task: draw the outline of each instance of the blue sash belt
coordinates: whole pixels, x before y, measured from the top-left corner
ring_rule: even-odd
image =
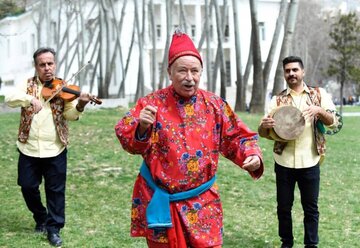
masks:
[[[216,180],[216,175],[211,179],[205,183],[196,188],[190,190],[172,194],[168,193],[167,191],[157,186],[153,179],[149,170],[144,160],[140,169],[140,173],[147,183],[147,184],[154,192],[146,210],[146,217],[148,225],[148,228],[167,228],[172,227],[171,215],[170,212],[170,202],[174,202],[192,198],[201,194],[210,189]]]

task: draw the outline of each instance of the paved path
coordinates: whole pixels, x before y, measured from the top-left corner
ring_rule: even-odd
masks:
[[[350,112],[348,113],[343,113],[343,116],[360,116],[360,112]]]
[[[121,98],[117,98],[115,99],[102,99],[102,104],[100,105],[89,104],[85,107],[88,109],[108,108],[122,107],[127,108],[129,104],[127,99]],[[0,103],[0,114],[5,113],[16,112],[20,112],[20,107],[16,108],[12,108],[8,107],[5,103]]]
[[[1,103],[0,104],[0,114],[14,112],[20,112],[20,108],[11,108],[6,105],[7,104]]]

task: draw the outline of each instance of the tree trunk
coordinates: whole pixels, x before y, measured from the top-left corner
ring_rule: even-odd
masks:
[[[243,89],[244,91],[243,84],[242,68],[241,57],[240,32],[238,22],[238,9],[237,0],[232,0],[233,8],[234,28],[235,43],[236,61],[236,99],[234,111],[244,111],[246,110],[241,105],[241,97],[243,94]]]
[[[51,13],[50,0],[45,0],[44,3],[44,19],[40,21],[45,25],[45,32],[50,35],[47,35],[45,36],[46,38],[45,44],[47,45],[52,44],[51,39],[51,16],[50,18]]]
[[[36,47],[37,47],[36,49],[42,46],[42,37],[45,37],[42,35],[43,31],[43,21],[45,18],[45,13],[44,6],[47,4],[43,2],[45,1],[43,0],[42,0],[40,5],[37,9],[32,12],[32,18],[36,28],[36,34],[37,32],[36,38],[37,36]]]
[[[340,115],[342,115],[343,109],[343,102],[344,94],[343,96],[344,82],[345,84],[344,80],[341,80],[340,85],[340,111],[339,109]]]
[[[100,34],[99,39],[99,43],[98,58],[97,60],[99,72],[98,85],[98,96],[101,98],[103,98],[104,94],[104,80],[103,82],[104,76],[102,64],[103,56],[102,56],[104,47],[103,40],[104,33],[103,28],[104,24],[103,23],[103,14],[99,7],[99,32]]]
[[[204,26],[202,30],[201,36],[199,40],[199,42],[197,48],[197,49],[200,53],[202,49],[202,46],[205,40],[207,40],[208,37],[209,39],[209,34],[210,28],[206,26],[208,26],[212,18],[212,13],[210,10],[212,7],[212,2],[210,3],[210,7],[208,1],[209,0],[205,0],[205,7],[204,5],[205,13],[205,19]]]
[[[122,77],[121,82],[119,85],[119,89],[116,96],[124,98],[125,96],[125,86],[124,84],[127,73],[127,69],[128,63],[124,66],[123,56],[121,42],[122,29],[125,15],[126,13],[127,0],[124,0],[119,21],[116,26],[117,34],[117,39],[116,41],[119,47],[119,58],[121,67],[121,73]],[[131,55],[132,46],[133,44],[134,32],[133,30],[132,41],[129,51],[127,52]],[[114,18],[116,16],[116,12],[114,7],[112,3],[113,8],[112,9]],[[134,30],[135,28],[135,24],[133,29]]]
[[[77,45],[77,52],[76,50],[77,55],[78,67],[79,69],[83,67],[86,64],[85,59],[85,36],[83,31],[85,30],[84,19],[83,12],[79,11],[79,12],[76,19],[77,19],[77,27],[80,27],[77,31],[78,34],[77,39],[78,40]],[[87,75],[86,70],[84,70],[80,72],[78,76],[78,81],[81,89],[85,81],[86,73]],[[76,8],[79,10],[81,9],[81,6],[84,2],[80,0]]]
[[[283,26],[287,8],[287,0],[282,0],[280,4],[280,8],[279,13],[276,24],[275,29],[272,40],[267,59],[263,70],[264,88],[264,92],[267,93],[267,88],[271,69],[273,65],[275,54],[276,48],[279,40],[281,28]],[[265,96],[266,98],[266,93]]]
[[[210,34],[210,22],[212,18],[211,11],[211,6],[209,6],[209,4],[208,0],[205,0],[205,19],[206,17],[205,23],[205,27],[206,45],[206,62],[207,82],[207,90],[209,90],[210,91],[214,82],[213,81],[211,77],[211,59],[212,55],[211,50],[210,37],[209,32]]]
[[[135,35],[136,29],[135,25],[134,25],[132,33],[132,37],[131,42],[128,53],[125,69],[125,72],[121,83],[120,86],[118,93],[118,97],[125,97],[125,80],[128,72],[128,68],[130,63],[131,54],[132,54],[133,47],[135,40]]]
[[[248,111],[248,107],[246,102],[247,94],[247,89],[250,76],[251,70],[253,66],[253,55],[252,57],[253,51],[253,45],[251,41],[252,41],[252,36],[251,34],[250,41],[250,45],[248,55],[248,57],[244,73],[243,78],[243,89],[241,97],[241,111]]]
[[[156,66],[157,62],[156,55],[156,30],[154,13],[154,9],[153,0],[150,0],[149,3],[149,17],[150,21],[151,37],[152,44],[151,59],[151,78],[152,90],[155,91],[156,89]]]
[[[104,81],[102,87],[102,95],[98,96],[104,98],[109,98],[109,91],[108,91],[111,80],[111,73],[110,52],[111,47],[110,44],[111,37],[110,39],[109,21],[108,17],[109,17],[108,11],[108,7],[105,2],[105,0],[101,0],[101,8],[103,13],[102,18],[103,16],[103,25],[104,29],[103,38],[105,42],[105,46],[104,48],[105,52],[105,56],[104,60],[100,60],[100,66],[105,68],[105,74]],[[105,63],[102,66],[101,63]]]
[[[259,33],[259,29],[257,15],[257,0],[250,0],[251,21],[252,25],[252,33],[253,55],[253,82],[252,95],[250,103],[250,113],[263,113],[264,109],[264,100],[263,77],[262,64],[261,53]]]
[[[298,8],[298,0],[291,0],[287,17],[283,40],[279,58],[274,81],[274,85],[272,93],[273,96],[276,95],[281,92],[284,88],[283,69],[282,60],[287,56],[289,56],[289,52],[295,27]]]
[[[135,100],[139,99],[140,97],[144,96],[144,87],[143,58],[143,44],[142,29],[140,26],[140,21],[139,17],[137,0],[134,0],[135,8],[135,23],[137,30],[138,43],[139,51],[139,63],[138,74],[137,87],[135,96]]]
[[[122,75],[124,78],[124,70],[121,47],[121,34],[120,32],[122,28],[121,26],[120,28],[116,20],[117,13],[116,15],[115,7],[112,0],[109,0],[109,7],[111,11],[113,19],[109,19],[113,21],[114,30],[115,40],[115,44],[112,50],[112,54],[110,59],[110,63],[108,72],[108,76],[110,83],[113,75],[114,75],[114,71],[116,70],[116,65],[117,55],[119,51],[119,57],[120,65],[119,65],[121,69]],[[118,80],[115,77],[114,80]],[[108,90],[109,92],[109,87]]]
[[[165,77],[167,75],[168,57],[168,52],[172,36],[171,32],[172,26],[172,17],[171,13],[172,5],[172,0],[168,0],[167,2],[166,0],[166,15],[167,19],[166,26],[166,42],[164,51],[164,55],[163,60],[161,66],[161,72],[159,80],[159,89],[163,88]]]
[[[99,58],[99,55],[98,55],[94,65],[94,62],[93,64],[93,68],[90,83],[90,88],[89,92],[91,93],[93,91],[94,83],[95,85],[95,80],[97,80],[96,75],[98,66],[99,62],[98,64]],[[98,48],[100,45],[100,36],[101,36],[100,32],[97,32],[97,36],[95,40],[94,48],[91,56],[90,57],[90,61],[93,61],[96,54],[99,54],[98,49]]]
[[[218,4],[216,0],[213,0],[213,3],[215,11],[216,19],[217,35],[218,39],[217,58],[215,62],[216,64],[220,64],[220,96],[225,99],[226,99],[226,79],[225,60],[223,50],[223,42],[224,36],[222,30],[224,30],[225,23],[226,17],[225,10],[224,11],[221,19],[220,14],[220,13]],[[223,8],[225,9],[226,7],[226,1],[224,1],[224,5]],[[216,77],[214,77],[214,85],[216,85]],[[215,67],[214,71],[218,69]],[[215,88],[214,91],[215,93]]]
[[[182,0],[179,0],[180,12],[180,20],[179,25],[180,23],[179,27],[186,33],[187,33],[187,26],[185,14],[183,2]]]

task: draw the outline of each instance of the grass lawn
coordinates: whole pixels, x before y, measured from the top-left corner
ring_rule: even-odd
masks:
[[[131,238],[129,234],[131,197],[133,183],[138,171],[141,158],[124,152],[114,134],[114,126],[125,111],[118,109],[104,109],[85,112],[80,121],[70,123],[70,145],[68,149],[68,174],[66,200],[66,225],[62,232],[64,247],[134,247],[139,248],[146,247],[143,239]],[[360,117],[344,117],[343,130],[337,135],[328,137],[328,148],[326,160],[321,167],[320,216],[320,247],[346,248],[359,247],[360,227],[360,202],[359,197],[360,179],[360,152],[358,140],[360,136]],[[224,248],[256,248],[279,247],[280,243],[277,233],[275,186],[272,155],[272,142],[261,139],[260,144],[264,153],[265,169],[264,177],[254,182],[247,173],[225,159],[221,159],[218,176],[218,182],[222,198],[224,211]],[[0,114],[0,137],[1,141],[0,172],[0,247],[49,247],[45,236],[33,234],[34,223],[31,214],[27,209],[21,195],[20,189],[17,185],[17,153],[15,144],[19,119],[19,113]],[[293,212],[294,231],[296,247],[302,247],[303,236],[302,211],[297,189]],[[241,114],[241,118],[253,129],[257,128],[261,115]]]

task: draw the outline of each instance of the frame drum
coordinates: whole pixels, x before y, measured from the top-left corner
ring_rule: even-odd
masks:
[[[275,140],[282,141],[286,142],[287,141],[295,140],[303,131],[305,127],[305,120],[300,110],[293,106],[281,106],[273,111],[272,117],[275,121],[275,126],[270,132],[271,137]]]

